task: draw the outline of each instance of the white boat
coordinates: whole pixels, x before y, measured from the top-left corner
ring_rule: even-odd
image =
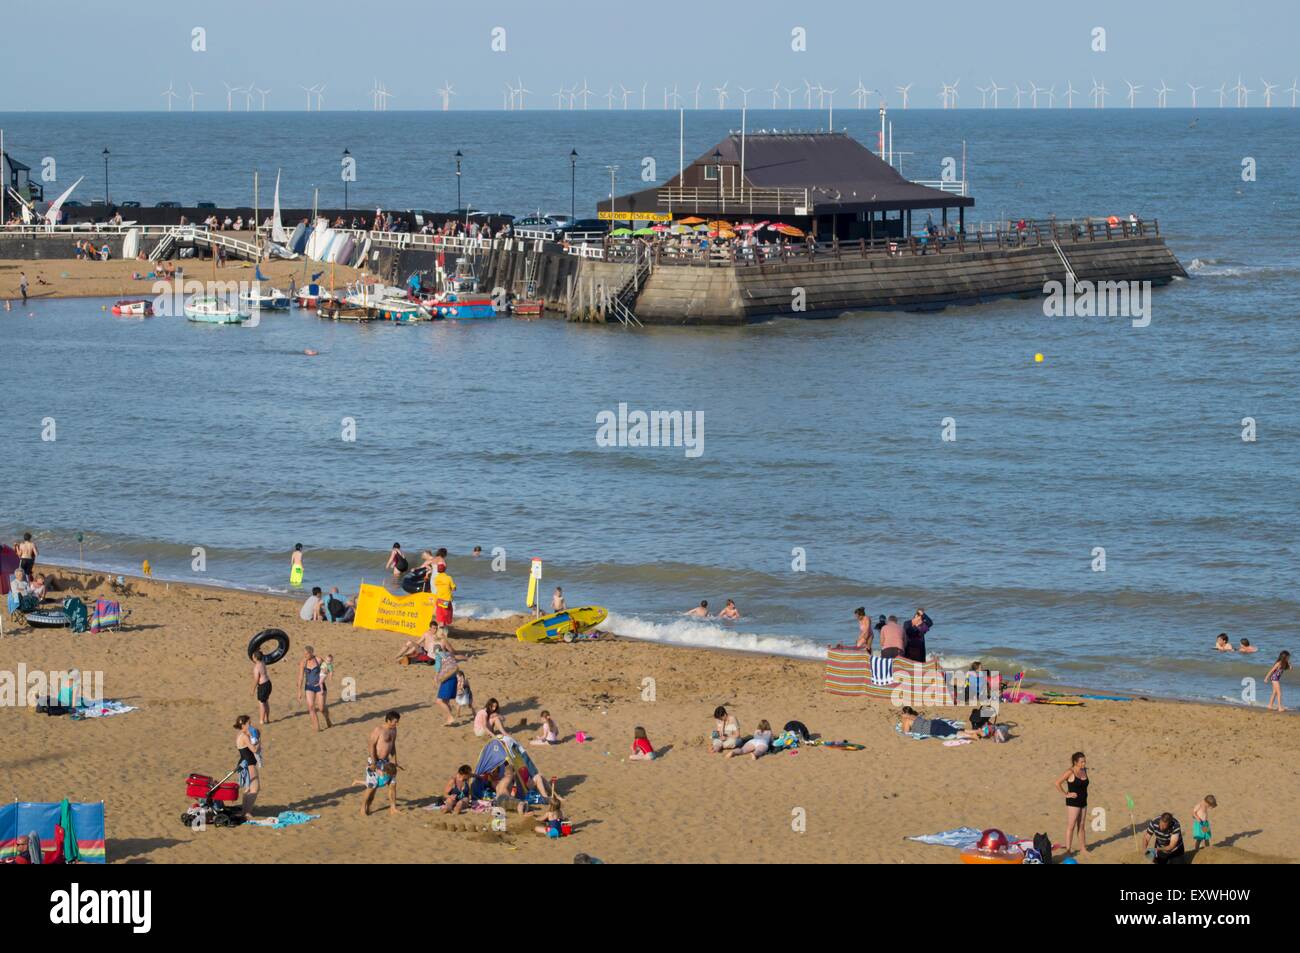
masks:
[[[291,300],[288,294],[278,289],[273,288],[266,292],[252,290],[241,293],[239,299],[240,305],[250,309],[263,310],[288,310],[291,304]]]
[[[239,324],[249,319],[249,313],[233,307],[223,299],[213,296],[196,296],[186,301],[183,309],[187,319],[194,322],[217,324]]]

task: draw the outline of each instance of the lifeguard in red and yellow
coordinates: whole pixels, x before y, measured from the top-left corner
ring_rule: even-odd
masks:
[[[440,566],[433,580],[433,591],[435,598],[435,620],[440,635],[447,636],[448,628],[453,620],[453,594],[456,588],[454,580],[446,571],[444,566]]]

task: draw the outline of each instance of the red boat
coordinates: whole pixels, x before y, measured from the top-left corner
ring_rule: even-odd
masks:
[[[117,316],[144,317],[150,317],[154,315],[153,307],[151,302],[143,299],[125,300],[116,302],[111,309],[112,313]]]

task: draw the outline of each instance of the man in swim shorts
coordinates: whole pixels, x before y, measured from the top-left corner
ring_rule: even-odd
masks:
[[[15,549],[19,559],[19,568],[23,571],[25,579],[32,579],[35,562],[38,556],[38,550],[32,539],[31,532],[25,532],[22,539],[17,544]]]
[[[383,725],[375,728],[369,737],[368,754],[367,789],[362,808],[363,817],[369,815],[376,789],[381,786],[388,788],[391,814],[399,813],[396,803],[396,772],[399,768],[396,758],[396,738],[400,713],[390,710],[384,717]],[[373,787],[370,782],[372,776],[376,780]],[[380,778],[387,779],[381,782]]]
[[[272,685],[263,654],[260,650],[254,652],[252,656],[253,664],[253,680],[255,696],[259,706],[259,718],[260,724],[265,725],[270,722],[269,701],[272,689]]]

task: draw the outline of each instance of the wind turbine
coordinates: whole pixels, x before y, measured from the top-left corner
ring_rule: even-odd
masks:
[[[385,84],[381,83],[379,85],[380,107],[380,111],[387,111],[389,99],[394,97],[394,94],[387,90]]]
[[[557,110],[563,109],[563,102],[567,91],[562,84],[559,89],[552,95],[556,98]]]
[[[981,109],[985,109],[987,106],[987,96],[989,92],[989,87],[977,86],[976,88],[981,94]]]
[[[1227,85],[1225,81],[1216,91],[1219,96],[1219,108],[1224,108],[1227,92]]]
[[[195,90],[191,83],[189,86],[189,98],[190,110],[191,112],[195,111],[197,97],[203,95],[200,91]]]
[[[1021,109],[1021,102],[1024,92],[1019,86],[1017,82],[1014,86],[1015,98],[1015,109]]]
[[[1167,108],[1167,103],[1168,93],[1173,90],[1166,85],[1165,80],[1161,79],[1160,87],[1156,90],[1157,102],[1158,108]]]
[[[1191,92],[1191,104],[1192,108],[1197,108],[1197,92],[1204,87],[1188,83],[1186,84]]]
[[[797,91],[797,87],[783,87],[786,93],[787,105],[788,110],[793,108],[793,96]]]
[[[1093,84],[1091,92],[1095,108],[1104,109],[1104,101],[1108,92],[1103,84],[1098,84],[1094,76],[1093,78]]]
[[[610,86],[607,91],[604,97],[607,103],[607,109],[613,109],[613,100],[616,98],[613,91],[613,86]]]
[[[323,93],[327,84],[322,83],[312,88],[312,91],[316,98],[316,111],[321,111],[323,102]]]
[[[1241,76],[1239,75],[1238,82],[1233,90],[1237,95],[1237,104],[1238,108],[1244,108],[1248,107],[1249,95],[1252,90],[1244,86]]]
[[[995,81],[991,78],[990,81],[990,89],[992,96],[993,109],[997,109],[999,104],[998,99],[998,93],[1001,91],[1005,91],[1005,88],[997,85]]]
[[[646,105],[646,97],[647,83],[643,81],[643,85],[641,91],[641,109],[645,111]]]
[[[1036,109],[1038,108],[1038,103],[1037,98],[1039,91],[1044,92],[1047,90],[1037,87],[1036,83],[1030,82],[1031,92],[1031,108]]]
[[[1080,94],[1072,87],[1072,81],[1067,81],[1067,90],[1062,94],[1067,100],[1067,109],[1072,109],[1072,102],[1073,96]]]
[[[948,93],[951,104],[949,108],[956,109],[957,107],[958,95],[957,90],[960,80],[958,80],[946,88]]]
[[[860,110],[865,108],[866,101],[872,91],[864,86],[860,76],[857,86],[851,93],[857,100],[857,106]]]
[[[253,96],[254,83],[251,80],[248,85],[240,90],[243,92],[245,99],[245,112],[251,111],[251,103]]]
[[[702,83],[701,82],[697,82],[694,92],[694,109],[699,110],[699,100]]]
[[[255,90],[261,96],[260,111],[265,111],[267,94],[268,96],[272,89],[263,89],[259,88]]]
[[[232,111],[232,94],[239,89],[238,87],[234,87],[224,81],[223,82],[223,86],[225,86],[227,93],[227,110],[228,112]]]
[[[833,132],[833,97],[837,89],[824,89],[823,91],[827,99],[827,106],[829,111],[828,116],[828,131]]]
[[[737,87],[738,91],[740,91],[742,95],[742,107],[747,109],[748,103],[748,94],[753,91],[753,88]]]
[[[1297,93],[1300,93],[1300,88],[1297,87],[1297,80],[1293,79],[1293,85],[1284,92],[1290,93],[1292,98],[1291,103],[1291,107],[1292,109],[1296,108]]]
[[[1261,77],[1261,82],[1264,87],[1264,108],[1271,108],[1272,104],[1272,98],[1273,90],[1278,89],[1278,84],[1270,84]]]
[[[718,96],[718,107],[720,110],[726,108],[726,102],[728,95],[727,88],[730,81],[724,81],[724,84],[720,87],[713,87]]]
[[[307,104],[307,111],[311,111],[312,105],[312,97],[316,87],[304,87],[299,84],[299,88],[305,92]]]
[[[437,91],[442,100],[442,111],[448,111],[450,107],[450,100],[455,91],[449,82],[445,81],[443,87]]]
[[[682,102],[676,82],[672,89],[671,95],[672,107],[675,111],[682,108]]]
[[[174,90],[174,82],[169,81],[169,87],[160,94],[167,99],[167,111],[171,113],[173,101],[178,97]]]
[[[372,111],[377,111],[380,109],[379,100],[379,84],[376,78],[372,83],[372,89],[369,91],[372,99]]]
[[[634,91],[624,86],[620,81],[619,86],[621,91],[622,109],[627,111],[628,107],[628,97]]]
[[[525,100],[524,99],[525,95],[532,92],[532,91],[525,88],[522,82],[522,78],[519,78],[519,87],[514,91],[518,96],[519,109],[522,110],[526,108]]]
[[[905,86],[897,86],[896,89],[902,96],[902,107],[905,111],[908,107],[908,100],[909,92],[914,83],[910,83]]]
[[[582,97],[584,111],[588,108],[588,99],[591,94],[592,96],[592,91],[588,88],[586,78],[584,78],[581,89],[576,90],[576,95]]]
[[[779,106],[779,100],[781,88],[782,88],[779,80],[771,89],[770,91],[772,95],[772,107],[775,111]]]
[[[1126,84],[1129,88],[1128,99],[1130,109],[1135,108],[1136,93],[1143,88],[1142,85],[1136,85],[1129,81],[1125,80]]]
[[[812,95],[813,85],[805,78],[803,81],[805,89],[805,109],[812,109]]]

